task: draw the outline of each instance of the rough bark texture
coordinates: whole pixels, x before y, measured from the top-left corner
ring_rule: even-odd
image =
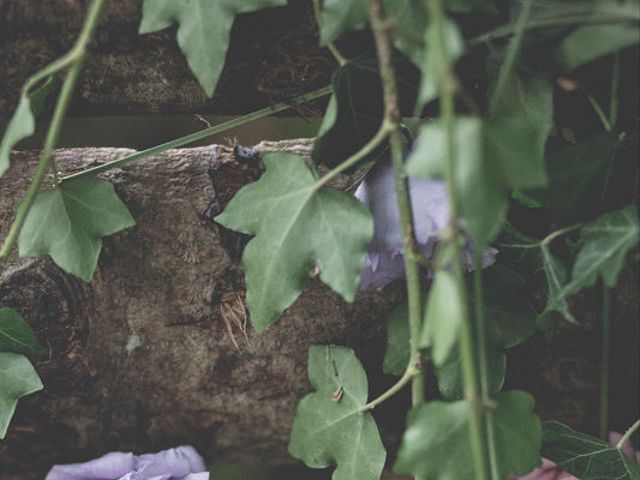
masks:
[[[285,100],[328,84],[330,75],[336,64],[329,54],[318,46],[317,31],[310,2],[306,0],[291,0],[288,6],[238,16],[232,32],[229,53],[216,93],[212,99],[208,99],[193,76],[176,43],[174,28],[140,37],[137,32],[141,16],[142,0],[113,0],[108,3],[88,56],[72,106],[72,113],[78,114],[184,112],[193,113],[238,114],[255,110],[275,101]],[[67,51],[74,42],[82,24],[89,2],[81,0],[0,0],[0,117],[10,117],[16,104],[21,86],[27,77]]]
[[[137,220],[137,226],[106,239],[94,280],[88,285],[60,271],[49,259],[13,259],[0,282],[0,305],[17,308],[32,325],[49,354],[35,363],[47,389],[20,402],[6,440],[0,444],[0,480],[39,478],[52,463],[84,460],[110,450],[150,451],[183,443],[195,444],[208,459],[223,463],[285,464],[292,461],[285,449],[296,400],[310,389],[306,377],[306,354],[310,344],[352,345],[370,373],[372,396],[381,391],[393,380],[380,374],[385,319],[402,294],[401,284],[379,293],[361,294],[353,306],[344,303],[317,280],[310,280],[304,294],[277,323],[260,336],[243,327],[243,282],[239,259],[246,237],[229,232],[206,217],[223,207],[241,185],[260,176],[260,162],[238,162],[228,147],[214,146],[176,150],[106,174]],[[599,342],[595,328],[568,327],[551,335],[538,335],[511,354],[507,384],[534,392],[541,417],[557,419],[590,431],[596,422]],[[612,383],[612,424],[619,430],[636,417],[638,368],[637,277],[629,274],[617,294],[613,336],[614,348]],[[19,198],[25,190],[38,152],[15,152],[12,169],[0,181],[0,230],[6,232]],[[118,158],[132,151],[123,149],[82,149],[57,151],[58,166],[67,172]],[[376,410],[387,445],[394,451],[408,399],[402,396]],[[257,151],[285,150],[308,154],[310,141],[259,144]],[[580,319],[593,326],[598,300],[582,298]],[[336,186],[345,187],[352,179],[342,176]]]

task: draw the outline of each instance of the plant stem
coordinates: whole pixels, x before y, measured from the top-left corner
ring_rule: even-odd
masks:
[[[82,30],[72,51],[73,62],[66,75],[54,112],[33,179],[17,212],[16,217],[0,250],[0,260],[8,257],[18,237],[48,169],[51,157],[55,148],[66,112],[70,103],[78,76],[81,70],[87,47],[97,26],[101,11],[104,5],[104,0],[94,0],[87,15]]]
[[[620,60],[620,54],[619,52],[615,54],[613,66],[610,100],[609,124],[610,124],[612,130],[616,127],[618,115],[619,106],[618,91],[619,93]]]
[[[73,179],[105,172],[114,168],[118,168],[132,162],[158,154],[170,149],[180,147],[225,131],[288,109],[295,105],[303,103],[331,94],[333,89],[330,85],[297,97],[287,103],[279,103],[220,124],[190,134],[127,156],[121,159],[110,162],[62,177],[62,182]]]
[[[326,46],[340,66],[346,65],[347,59],[342,55],[333,42],[329,42]],[[321,13],[320,0],[313,0],[314,15],[317,23],[319,27],[321,23]]]
[[[400,391],[420,373],[420,358],[419,355],[417,357],[413,358],[402,376],[393,386],[376,398],[359,409],[364,412],[365,411],[371,410],[390,398]]]
[[[314,185],[315,190],[321,188],[337,175],[354,166],[375,150],[389,135],[390,127],[387,122],[383,122],[383,123],[375,135],[359,150],[326,174]]]
[[[495,426],[492,405],[488,376],[487,355],[486,321],[484,311],[484,301],[482,267],[482,246],[476,245],[473,252],[474,266],[474,312],[476,323],[481,396],[484,407],[484,421],[487,437],[487,443],[491,476],[492,480],[500,480],[497,448],[495,434]]]
[[[600,371],[600,391],[599,414],[599,429],[600,437],[607,441],[608,436],[609,398],[609,377],[610,355],[610,303],[611,289],[603,284],[602,297],[602,341]]]
[[[611,124],[609,120],[605,114],[603,110],[594,97],[586,91],[584,91],[585,95],[595,112],[603,127],[607,132],[611,132],[612,128]]]
[[[372,27],[379,63],[379,69],[383,86],[386,124],[389,125],[389,135],[396,192],[400,216],[401,228],[403,239],[403,253],[406,278],[409,311],[410,345],[411,358],[420,360],[419,341],[422,324],[422,308],[419,263],[419,254],[416,250],[416,245],[407,176],[404,167],[403,137],[399,125],[401,116],[398,105],[398,96],[392,58],[392,48],[388,33],[384,8],[380,0],[370,0],[370,15]],[[424,383],[423,374],[419,373],[412,378],[412,403],[414,407],[424,402]]]
[[[637,420],[624,434],[616,445],[616,449],[621,449],[625,446],[624,445],[631,437],[640,427],[640,420]]]
[[[586,15],[570,15],[530,21],[525,27],[525,31],[557,27],[568,26],[578,24],[582,25],[616,23],[622,23],[639,20],[640,17],[632,15],[610,14],[594,15],[590,14]],[[515,34],[516,27],[511,25],[507,25],[485,33],[470,39],[467,43],[467,48],[473,48],[488,42]]]
[[[471,451],[473,459],[476,480],[486,480],[488,471],[483,442],[482,419],[484,409],[479,394],[474,348],[465,291],[460,248],[461,244],[458,227],[458,209],[455,184],[456,158],[454,128],[454,97],[457,82],[452,71],[446,47],[444,28],[445,16],[442,0],[426,0],[432,28],[436,31],[431,47],[440,76],[439,81],[440,104],[441,116],[446,135],[447,155],[445,169],[445,176],[448,192],[450,212],[449,239],[447,239],[453,246],[454,275],[460,292],[462,292],[463,300],[460,306],[463,318],[459,340],[465,397],[469,405],[470,427],[469,431]]]
[[[491,97],[489,110],[491,114],[495,113],[495,110],[499,102],[514,65],[517,56],[521,50],[522,42],[527,23],[533,4],[533,0],[525,0],[524,5],[514,27],[514,36],[508,48],[504,62],[499,74],[494,91]]]

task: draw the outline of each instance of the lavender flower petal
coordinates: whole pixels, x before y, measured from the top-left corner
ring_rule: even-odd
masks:
[[[374,237],[370,244],[361,279],[360,289],[380,289],[389,283],[404,276],[405,271],[402,250],[402,233],[400,229],[400,216],[396,198],[395,183],[391,161],[387,159],[376,164],[365,180],[356,190],[355,195],[372,213],[374,220]],[[421,253],[428,258],[432,257],[442,229],[447,226],[449,219],[449,209],[447,189],[444,182],[409,178],[409,188],[416,239]],[[463,257],[464,268],[471,271],[473,264],[472,246],[468,241]],[[491,248],[483,252],[483,268],[494,263],[497,250]]]
[[[131,453],[113,452],[91,461],[79,464],[57,465],[52,468],[45,480],[209,480],[209,475],[202,459],[192,446],[181,446],[176,448],[162,451],[157,453],[135,456]]]
[[[64,465],[57,465],[53,467],[44,480],[81,480],[92,479],[117,480],[135,469],[135,459],[133,453],[113,452],[105,455],[97,459],[83,463]]]

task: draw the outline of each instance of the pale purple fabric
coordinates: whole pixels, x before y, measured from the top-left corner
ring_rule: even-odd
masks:
[[[131,453],[119,452],[111,452],[97,459],[83,463],[54,466],[44,480],[209,480],[209,475],[202,459],[192,446],[181,446],[176,448],[162,451],[154,454],[145,454],[137,456]]]
[[[399,209],[397,203],[392,165],[390,160],[383,160],[374,166],[372,170],[355,192],[355,197],[368,207],[374,217],[374,236],[365,259],[365,263],[360,285],[360,289],[380,289],[389,283],[404,276],[404,262],[402,252],[402,233],[400,229]],[[439,232],[447,226],[449,219],[449,206],[446,185],[441,181],[416,179],[409,179],[409,186],[416,239],[421,252],[426,258],[431,258],[439,238]],[[483,267],[494,263],[497,250],[490,248],[483,253]],[[471,246],[467,245],[463,259],[466,269],[471,269],[473,263]]]

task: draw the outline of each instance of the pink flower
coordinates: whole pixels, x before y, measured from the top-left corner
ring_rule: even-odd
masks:
[[[209,480],[209,474],[200,455],[190,446],[181,446],[176,448],[167,450],[152,454],[135,455],[123,452],[111,452],[97,459],[82,463],[54,466],[44,480]]]
[[[564,471],[552,461],[542,457],[542,466],[534,470],[524,477],[518,477],[518,480],[579,480],[578,478]],[[640,452],[635,451],[630,441],[626,441],[622,449],[629,457],[640,463]],[[609,443],[612,445],[616,445],[622,437],[622,434],[615,432],[610,432],[609,437]]]

